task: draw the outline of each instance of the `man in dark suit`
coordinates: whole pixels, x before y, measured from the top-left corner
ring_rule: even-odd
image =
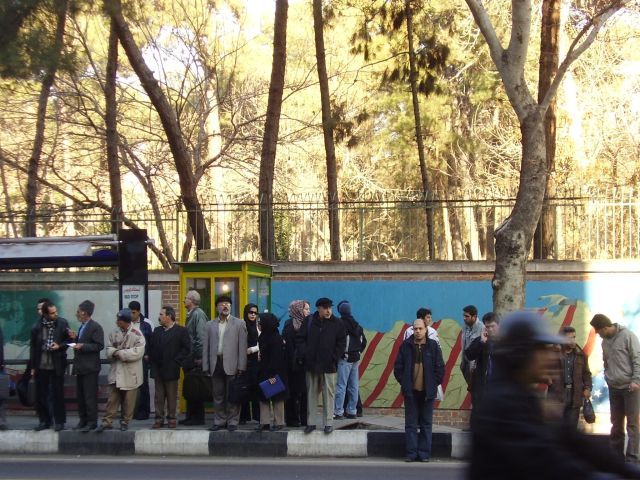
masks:
[[[63,431],[66,420],[66,413],[64,401],[64,376],[66,365],[66,352],[69,339],[69,329],[67,320],[59,316],[56,307],[51,301],[47,301],[42,304],[42,316],[31,330],[30,355],[31,374],[35,381],[37,396],[36,408],[39,418],[39,424],[34,430],[39,431],[50,428],[53,420],[55,424],[55,431]],[[52,412],[48,409],[51,402]]]
[[[168,428],[176,428],[176,413],[177,407],[178,385],[180,374],[180,367],[191,352],[191,340],[186,328],[176,323],[176,313],[173,307],[165,306],[160,309],[159,318],[160,326],[156,327],[151,338],[151,344],[149,350],[151,370],[151,376],[155,381],[155,422],[152,428],[157,429],[164,427],[165,413],[165,403],[167,407],[166,414]]]
[[[78,408],[78,412],[80,420],[78,424],[74,429],[85,433],[97,428],[97,418],[98,378],[101,367],[100,360],[100,353],[104,348],[104,333],[101,325],[92,319],[94,305],[90,300],[85,300],[80,304],[76,313],[77,318],[81,324],[78,333],[70,331],[70,337],[76,342],[74,346],[75,354],[73,366],[73,373],[76,377],[76,385]]]

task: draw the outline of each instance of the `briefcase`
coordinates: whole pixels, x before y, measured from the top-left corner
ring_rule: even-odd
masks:
[[[276,375],[275,378],[276,379],[275,383],[271,384],[268,379],[259,383],[259,385],[266,399],[268,399],[286,390],[286,387],[283,382],[279,375]]]
[[[237,404],[242,404],[248,401],[251,395],[252,387],[249,376],[245,374],[241,374],[230,380],[228,384],[228,399],[230,403]]]
[[[183,397],[188,401],[199,402],[201,401],[208,402],[212,401],[212,383],[211,378],[200,369],[194,369],[185,373],[183,384]]]

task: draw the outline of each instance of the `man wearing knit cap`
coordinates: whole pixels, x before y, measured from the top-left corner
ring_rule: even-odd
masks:
[[[595,314],[590,323],[602,339],[602,343],[604,367],[604,375],[608,386],[612,427],[610,437],[610,443],[615,452],[624,457],[627,462],[638,463],[640,438],[639,431],[640,397],[640,342],[635,334],[625,327],[616,323],[612,323],[608,317],[602,314]],[[623,429],[625,421],[628,439],[625,455],[625,434]]]
[[[104,334],[103,329],[99,323],[91,318],[95,307],[92,301],[86,300],[79,304],[76,316],[81,325],[77,333],[70,331],[69,335],[74,341],[73,347],[74,351],[73,373],[76,377],[76,387],[78,406],[79,423],[74,429],[85,433],[97,428],[98,410],[98,379],[101,368],[100,353],[104,348]]]
[[[117,329],[110,334],[106,350],[106,357],[111,363],[108,379],[110,390],[105,413],[101,426],[95,431],[99,433],[112,427],[112,421],[119,407],[121,407],[120,431],[128,431],[128,425],[133,416],[139,387],[142,383],[142,376],[143,372],[142,359],[145,352],[145,339],[142,333],[132,326],[132,315],[130,309],[126,308],[118,312],[116,321]]]
[[[344,300],[338,304],[337,309],[341,316],[340,318],[346,331],[346,345],[345,350],[338,363],[337,379],[334,414],[334,419],[340,420],[345,417],[349,419],[356,419],[357,415],[357,406],[359,391],[359,372],[360,356],[366,346],[366,340],[363,330],[351,313],[351,305],[348,301]],[[348,401],[345,412],[344,406],[345,400],[345,396],[348,391]]]
[[[344,355],[346,344],[346,332],[344,326],[340,320],[332,314],[332,303],[331,299],[324,297],[316,301],[317,311],[307,320],[307,332],[305,358],[307,389],[308,394],[307,425],[304,431],[307,435],[314,431],[318,423],[323,424],[325,434],[333,433],[333,410],[335,402],[335,392],[338,360]],[[318,419],[318,396],[322,391],[323,405],[323,414],[322,419]]]

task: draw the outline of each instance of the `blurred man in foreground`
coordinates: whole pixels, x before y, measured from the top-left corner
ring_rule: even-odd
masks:
[[[549,333],[544,318],[534,312],[513,312],[500,323],[500,332],[494,355],[496,371],[485,394],[471,420],[472,438],[471,460],[468,475],[468,479],[571,479],[640,478],[640,471],[630,464],[625,463],[592,437],[588,437],[567,426],[559,418],[556,422],[545,419],[543,403],[536,387],[538,383],[543,383],[550,375],[549,369],[557,355],[551,346],[555,344],[563,344],[565,340]]]

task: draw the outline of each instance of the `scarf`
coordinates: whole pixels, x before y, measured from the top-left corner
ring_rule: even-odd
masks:
[[[45,351],[50,351],[54,342],[54,337],[56,321],[54,320],[46,320],[43,316],[42,320],[42,324],[47,330],[48,334],[46,340],[43,341],[42,350]]]
[[[303,311],[306,302],[303,300],[293,300],[289,305],[289,313],[292,320],[294,330],[297,331],[299,330],[305,318]]]

